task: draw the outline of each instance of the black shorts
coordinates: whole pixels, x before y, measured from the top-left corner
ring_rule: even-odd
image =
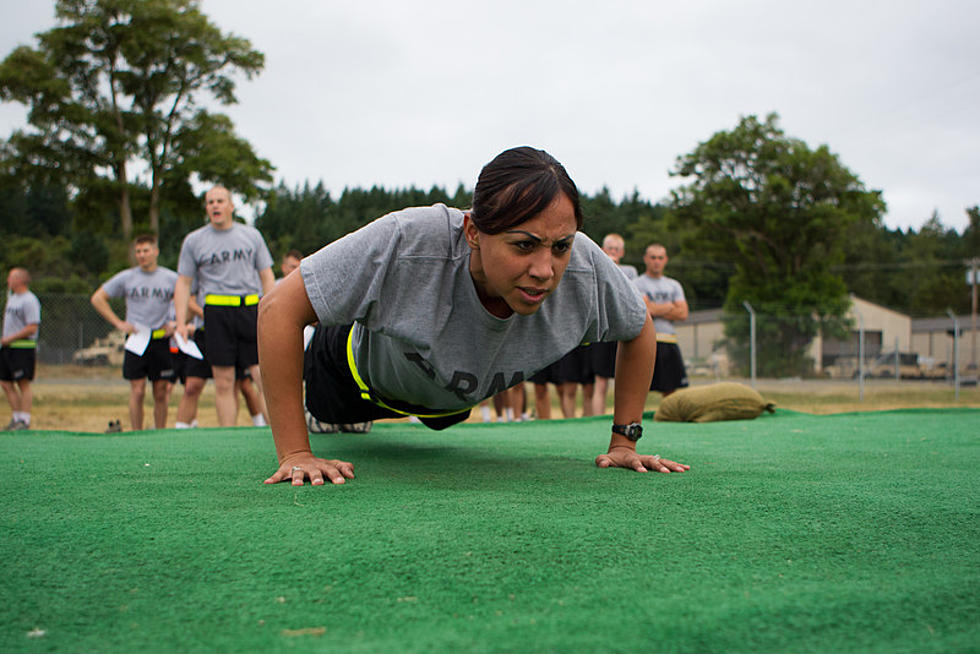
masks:
[[[32,348],[19,348],[1,347],[0,352],[0,381],[18,381],[22,379],[33,380],[35,375],[36,349]]]
[[[198,359],[184,353],[179,353],[182,360],[181,366],[183,375],[181,379],[186,383],[186,377],[194,377],[208,379],[212,378],[212,372],[211,365],[208,359],[204,328],[199,327],[193,333],[192,338],[203,356],[203,359]]]
[[[205,305],[204,311],[207,358],[212,366],[233,366],[237,368],[247,368],[258,363],[256,328],[257,322],[257,305],[232,307],[227,306]]]
[[[679,346],[675,343],[657,341],[656,360],[650,390],[661,392],[670,392],[680,388],[684,388],[689,385],[685,367]]]
[[[176,372],[172,355],[170,351],[168,339],[153,339],[149,343],[142,356],[126,350],[123,365],[123,377],[128,380],[147,379],[151,381],[165,380],[172,382],[176,379]]]
[[[404,414],[387,409],[361,397],[361,391],[351,373],[347,358],[347,340],[351,326],[327,326],[317,325],[308,348],[309,364],[305,373],[307,410],[319,421],[334,424],[345,424],[404,417]],[[470,413],[469,409],[461,412],[439,417],[420,417],[421,422],[431,429],[440,430],[466,420]],[[428,409],[387,400],[387,404],[407,413],[431,413]]]
[[[208,359],[204,327],[198,327],[193,334],[193,340],[204,358],[198,359],[182,352],[175,356],[175,366],[178,377],[182,383],[186,384],[186,377],[195,377],[210,380],[213,376],[211,364]],[[252,380],[250,368],[236,368],[235,376],[236,380]]]
[[[560,359],[558,363],[558,376],[561,383],[593,384],[595,376],[593,371],[591,351],[592,345],[580,345]]]
[[[559,372],[559,360],[550,364],[530,377],[529,381],[538,385],[550,383],[555,384],[560,384],[561,380]]]
[[[590,350],[592,357],[592,361],[593,371],[596,376],[611,379],[615,377],[615,368],[618,342],[613,341],[611,342],[599,342],[592,345]]]

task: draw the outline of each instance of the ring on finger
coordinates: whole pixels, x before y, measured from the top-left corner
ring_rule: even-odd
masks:
[[[303,470],[301,466],[297,466],[296,465],[292,466],[290,471],[291,473],[295,473],[297,471],[301,471]]]
[[[658,454],[653,454],[652,457],[654,461],[659,461],[661,460],[661,456]]]

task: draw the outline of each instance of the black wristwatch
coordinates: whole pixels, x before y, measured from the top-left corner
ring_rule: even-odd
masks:
[[[612,432],[619,434],[631,441],[634,442],[638,441],[642,436],[643,429],[641,423],[635,422],[627,425],[615,424],[612,425]]]

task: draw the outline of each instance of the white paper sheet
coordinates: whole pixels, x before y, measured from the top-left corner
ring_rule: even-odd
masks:
[[[141,357],[145,352],[151,339],[151,330],[147,327],[135,325],[136,331],[130,334],[125,343],[125,349]]]
[[[179,334],[175,332],[174,337],[179,349],[186,354],[197,359],[203,359],[203,356],[195,342],[183,340]]]

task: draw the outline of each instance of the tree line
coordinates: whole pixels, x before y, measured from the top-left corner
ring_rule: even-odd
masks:
[[[829,273],[839,276],[846,291],[916,317],[943,315],[948,307],[959,313],[970,312],[969,287],[965,284],[966,260],[980,252],[980,208],[968,208],[969,225],[962,234],[944,224],[935,213],[918,229],[890,229],[879,222],[854,224],[847,229],[839,255],[828,263]],[[32,184],[12,175],[0,175],[0,264],[4,269],[21,264],[31,269],[42,292],[89,292],[112,274],[130,265],[128,246],[108,218],[101,225],[81,224],[67,188],[54,185]],[[652,202],[635,193],[615,199],[607,188],[592,194],[583,193],[584,232],[598,243],[610,231],[623,235],[628,248],[624,261],[643,271],[642,250],[652,242],[664,243],[671,255],[667,273],[682,282],[692,308],[722,308],[738,263],[723,247],[702,241],[686,227],[668,202]],[[255,220],[276,257],[293,248],[307,254],[386,213],[406,207],[441,203],[458,208],[469,208],[473,190],[462,185],[451,191],[436,185],[428,189],[347,188],[332,194],[322,182],[291,185],[283,181],[267,192],[264,207]],[[187,233],[205,223],[201,199],[192,197],[180,213],[170,208],[162,212],[161,264],[175,268],[181,240]],[[136,187],[134,207],[140,210],[147,190]]]

